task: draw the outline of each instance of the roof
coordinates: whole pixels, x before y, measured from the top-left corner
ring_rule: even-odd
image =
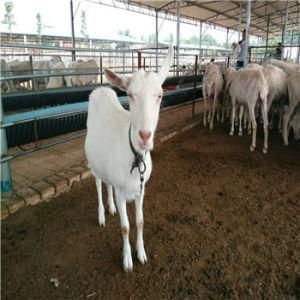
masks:
[[[210,24],[231,29],[238,30],[239,26],[240,4],[242,11],[242,28],[245,28],[245,24],[247,5],[247,1],[218,1],[203,0],[199,1],[180,1],[180,13],[183,18],[182,22],[193,23],[201,21]],[[268,17],[269,19],[269,36],[281,35],[282,30],[284,26],[286,7],[288,4],[288,17],[287,30],[299,30],[299,20],[300,0],[294,1],[276,1],[272,0],[264,1],[252,0],[252,9],[250,33],[257,36],[266,37],[267,31]],[[176,16],[176,1],[156,1],[138,0],[130,1],[118,0],[116,1],[125,3],[127,9],[133,6],[139,7],[141,10],[147,8],[155,12],[163,13],[168,16]]]

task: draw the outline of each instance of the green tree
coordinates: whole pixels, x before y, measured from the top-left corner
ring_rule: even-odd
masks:
[[[174,37],[173,33],[170,33],[168,37],[164,39],[164,43],[165,42],[171,45],[174,43]]]
[[[87,31],[87,27],[86,20],[87,16],[86,11],[82,10],[81,13],[81,31],[80,31],[83,36],[87,38],[89,37],[89,36],[86,31]]]
[[[203,37],[202,42],[204,44],[210,46],[219,46],[218,42],[209,34],[205,34]]]
[[[126,30],[119,30],[118,33],[119,35],[129,37],[134,37],[130,34],[130,30],[128,29],[124,29]]]
[[[155,43],[156,41],[156,35],[155,34],[151,34],[149,35],[147,40],[149,44]]]
[[[7,24],[7,28],[8,28],[10,35],[10,42],[11,40],[11,36],[12,26],[16,24],[16,22],[14,20],[14,16],[13,11],[14,5],[12,0],[9,0],[4,2],[5,9],[4,20],[3,19],[2,24]]]
[[[41,44],[42,34],[43,25],[42,23],[41,14],[38,12],[36,16],[37,24],[37,35],[39,39],[39,44]]]

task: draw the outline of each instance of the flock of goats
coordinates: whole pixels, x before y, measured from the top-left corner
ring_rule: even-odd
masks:
[[[231,107],[231,126],[230,135],[234,134],[235,125],[239,126],[239,134],[241,137],[243,128],[248,128],[248,134],[251,134],[251,125],[252,127],[252,142],[249,150],[253,151],[256,147],[256,138],[257,124],[256,120],[260,111],[260,118],[262,118],[264,131],[264,138],[263,153],[267,153],[268,149],[268,145],[269,111],[271,115],[270,127],[273,127],[274,116],[277,111],[279,114],[278,129],[282,134],[285,145],[288,145],[288,136],[290,128],[293,128],[295,140],[300,139],[300,64],[288,63],[280,60],[270,59],[262,65],[254,63],[250,63],[243,69],[237,70],[230,66],[225,70],[223,76],[219,67],[214,63],[210,63],[206,68],[203,80],[204,112],[204,126],[206,126],[207,120],[210,124],[210,129],[213,129],[215,112],[217,112],[217,119],[219,119],[219,111],[221,107],[222,112],[221,121],[224,122],[225,116],[229,114],[229,110]],[[206,115],[208,98],[210,104],[208,116]],[[239,106],[239,113],[236,106]]]
[[[1,92],[13,92],[31,88],[30,86],[30,80],[25,76],[36,75],[39,76],[33,80],[34,89],[39,90],[55,88],[61,88],[65,86],[69,87],[76,86],[83,86],[96,84],[99,72],[99,67],[94,59],[89,59],[85,61],[80,59],[68,63],[68,68],[59,56],[52,56],[50,60],[38,60],[31,63],[30,60],[21,61],[15,60],[8,62],[1,58],[1,77],[20,76],[18,79],[12,80],[1,81]],[[62,76],[44,77],[45,75],[58,74],[62,73],[66,75]],[[72,75],[74,74],[81,74],[79,75]]]
[[[205,68],[203,80],[204,112],[204,127],[209,121],[212,130],[216,111],[218,121],[222,110],[221,122],[224,122],[226,116],[228,117],[231,107],[231,126],[230,135],[233,135],[235,124],[239,127],[238,132],[241,136],[243,128],[247,128],[250,135],[252,126],[252,141],[250,149],[252,152],[256,147],[256,137],[257,125],[256,120],[260,110],[260,118],[263,123],[264,131],[264,137],[263,154],[268,152],[268,128],[272,128],[275,114],[279,113],[278,130],[283,135],[284,144],[288,145],[289,128],[293,128],[295,140],[300,139],[300,107],[296,108],[300,100],[300,92],[299,88],[300,78],[300,65],[274,59],[270,59],[262,65],[250,63],[244,69],[238,70],[231,66],[224,70],[218,62],[206,63],[200,67]],[[53,56],[50,60],[30,61],[21,61],[15,60],[7,63],[4,59],[1,59],[1,77],[22,76],[16,80],[1,80],[1,92],[11,92],[18,91],[30,88],[36,90],[87,85],[96,84],[100,68],[94,59],[80,60],[69,62],[67,68],[60,56]],[[31,81],[25,76],[33,74],[38,76]],[[207,116],[207,101],[211,98],[209,105],[209,111]],[[240,50],[233,47],[234,56]],[[42,77],[50,74],[57,74],[52,77]],[[271,116],[270,127],[268,119],[269,112]],[[64,76],[58,75],[63,72]]]

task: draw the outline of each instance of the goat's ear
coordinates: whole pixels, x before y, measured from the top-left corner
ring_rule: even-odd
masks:
[[[172,65],[173,57],[173,47],[170,47],[167,55],[165,59],[159,72],[158,71],[158,75],[161,81],[161,84],[163,84],[163,83],[167,77],[169,72],[170,66]]]
[[[128,77],[120,76],[118,75],[112,71],[108,69],[105,69],[104,72],[106,77],[111,84],[115,86],[124,91],[128,91],[127,90],[130,80],[130,78]]]

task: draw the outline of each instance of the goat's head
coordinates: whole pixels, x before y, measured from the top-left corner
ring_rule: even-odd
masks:
[[[168,74],[170,66],[172,62],[173,54],[173,50],[171,47],[164,61],[160,70],[158,73],[150,72],[146,72],[143,70],[139,70],[133,73],[131,77],[120,76],[109,70],[105,70],[105,74],[110,83],[119,88],[127,92],[129,103],[129,107],[131,118],[131,136],[134,147],[138,150],[151,150],[153,147],[153,140],[158,121],[160,105],[163,94],[162,85]]]

